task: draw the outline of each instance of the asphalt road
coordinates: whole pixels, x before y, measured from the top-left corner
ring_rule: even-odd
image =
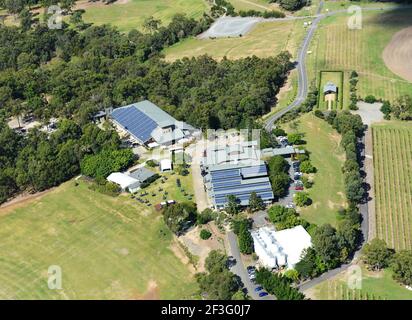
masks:
[[[274,296],[270,295],[263,297],[259,297],[257,293],[254,290],[258,285],[253,284],[250,280],[246,268],[241,259],[241,255],[239,249],[236,236],[231,230],[227,235],[230,248],[231,255],[236,259],[236,264],[229,269],[235,274],[239,276],[248,292],[249,296],[250,296],[255,300],[275,300]]]
[[[297,66],[298,74],[298,92],[296,97],[294,101],[288,106],[279,112],[273,115],[267,119],[265,125],[265,129],[269,131],[272,129],[273,125],[277,120],[290,111],[295,108],[299,106],[303,103],[307,96],[308,92],[308,81],[306,67],[306,55],[311,41],[321,19],[323,19],[324,15],[319,15],[323,7],[323,2],[322,0],[317,11],[317,16],[312,22],[310,26],[298,53],[298,57],[296,62]]]
[[[317,29],[319,22],[324,18],[339,13],[347,12],[347,10],[339,10],[325,14],[320,14],[325,2],[321,1],[315,18],[309,28],[298,54],[297,64],[298,74],[298,92],[296,98],[291,104],[281,111],[270,116],[265,122],[265,129],[269,131],[277,120],[293,109],[301,105],[307,97],[308,91],[308,83],[306,67],[306,55],[311,41]],[[353,258],[350,263],[342,265],[338,268],[329,271],[318,277],[305,282],[297,286],[302,292],[348,269],[359,256],[363,244],[367,242],[368,232],[368,203],[366,202],[358,206],[363,219],[361,227],[363,238],[362,246],[355,252]],[[247,289],[250,296],[254,299],[260,299],[254,291],[255,285],[250,281],[246,270],[241,259],[236,237],[233,232],[229,232],[228,237],[231,253],[238,263],[230,269],[239,276]],[[366,11],[391,10],[407,8],[411,8],[412,6],[408,5],[404,5],[391,8],[362,8]],[[266,296],[264,300],[276,300],[275,296]],[[258,222],[262,223],[265,215],[263,211]],[[364,156],[364,138],[362,139],[363,147],[361,151],[361,156]],[[366,172],[363,160],[361,170]]]
[[[319,23],[323,18],[340,13],[346,13],[347,9],[338,10],[322,14],[321,13],[324,3],[325,2],[321,1],[316,14],[310,26],[302,44],[299,50],[296,62],[298,73],[298,93],[293,102],[288,106],[279,112],[275,113],[265,120],[265,129],[270,132],[275,122],[287,113],[302,104],[305,100],[308,94],[308,81],[306,67],[306,56],[311,41],[318,27]],[[362,8],[363,11],[377,11],[400,10],[412,7],[411,5],[398,5],[398,6],[383,8],[378,7],[374,8]],[[308,16],[303,18],[309,18]]]

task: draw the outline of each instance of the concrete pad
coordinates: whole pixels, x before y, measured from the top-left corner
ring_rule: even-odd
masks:
[[[237,37],[242,36],[248,33],[258,22],[262,21],[262,18],[256,17],[222,17],[217,19],[208,30],[198,36],[198,38],[203,39],[211,38],[228,37]]]
[[[371,104],[362,101],[358,101],[357,105],[359,109],[355,111],[352,113],[357,114],[361,116],[363,123],[369,126],[374,123],[380,122],[384,120],[384,116],[380,109],[382,105],[382,103],[378,102]]]

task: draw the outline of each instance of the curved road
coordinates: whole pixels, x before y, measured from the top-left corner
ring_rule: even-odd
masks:
[[[298,56],[296,61],[298,73],[298,91],[297,95],[292,103],[282,110],[274,114],[265,120],[265,129],[269,131],[271,130],[275,122],[287,113],[302,104],[308,95],[308,81],[306,67],[306,57],[309,46],[314,34],[318,27],[319,22],[324,18],[335,14],[347,12],[347,9],[338,10],[322,14],[321,13],[324,3],[322,0],[313,21],[308,30],[298,53]],[[398,6],[383,8],[379,7],[373,8],[362,8],[363,11],[384,11],[411,8],[411,5],[398,5]],[[293,17],[292,19],[310,18],[310,15],[305,17]]]
[[[311,41],[317,29],[319,22],[324,18],[339,13],[347,12],[347,9],[330,12],[325,14],[321,14],[324,2],[321,1],[315,17],[306,34],[302,44],[298,53],[297,63],[298,77],[298,92],[293,102],[285,108],[269,117],[265,122],[265,129],[269,131],[277,120],[290,111],[302,104],[306,98],[308,93],[308,81],[306,67],[306,55]],[[360,204],[359,208],[362,219],[361,230],[364,238],[359,248],[354,254],[352,260],[347,264],[342,265],[336,269],[330,270],[318,277],[297,285],[300,291],[304,291],[322,282],[331,278],[348,269],[359,256],[362,245],[368,241],[368,204],[366,200],[365,203]],[[228,235],[230,250],[232,254],[238,262],[236,266],[231,270],[241,278],[252,297],[256,300],[257,296],[253,290],[254,286],[250,281],[244,266],[240,258],[240,254],[235,235],[231,231]],[[400,5],[395,7],[381,8],[363,8],[362,10],[368,11],[391,10],[407,8],[411,8],[412,6],[408,5]],[[364,147],[364,136],[360,142],[362,146],[361,155],[364,156],[365,152]],[[265,299],[272,300],[276,300],[275,296],[269,296]],[[363,161],[361,170],[365,171],[365,161]]]
[[[347,12],[347,9],[330,12],[325,14],[321,14],[324,2],[321,1],[315,18],[312,23],[305,37],[299,52],[298,53],[297,63],[298,77],[298,92],[294,101],[284,109],[270,116],[265,122],[265,130],[271,130],[275,122],[288,112],[301,105],[307,97],[308,91],[308,81],[306,69],[306,55],[311,41],[317,29],[319,22],[324,18],[339,13]],[[300,291],[304,291],[324,281],[329,279],[346,270],[356,261],[360,254],[362,247],[368,240],[369,219],[368,212],[368,202],[366,201],[358,206],[362,219],[361,229],[363,237],[362,242],[359,248],[354,254],[350,262],[327,272],[318,277],[297,285]],[[398,9],[411,8],[412,6],[408,5],[399,5],[395,7],[381,8],[363,8],[362,10],[367,11],[394,10]],[[359,142],[362,147],[361,150],[361,155],[364,159],[365,153],[365,136]],[[363,159],[361,168],[365,173],[365,162]]]
[[[285,114],[295,108],[299,106],[303,103],[307,96],[308,92],[308,83],[306,67],[306,55],[311,41],[320,21],[326,16],[324,15],[320,15],[324,3],[322,0],[317,11],[317,16],[312,22],[301,46],[299,51],[297,60],[298,80],[298,91],[297,95],[295,99],[291,104],[281,111],[276,113],[267,119],[265,125],[265,129],[269,131],[272,129],[274,123]]]

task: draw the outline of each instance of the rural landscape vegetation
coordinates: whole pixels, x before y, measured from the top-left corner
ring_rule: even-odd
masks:
[[[0,0],[0,299],[65,299],[344,300],[412,300],[412,66],[412,5],[407,1],[281,0]],[[226,142],[220,151],[205,146],[207,129],[224,130],[223,139],[241,138],[240,147],[251,138],[237,133],[240,129],[260,130],[259,143],[264,174],[256,178],[271,189],[269,201],[253,190],[247,190],[247,198],[230,194],[219,205],[213,167],[197,160],[214,161],[208,152],[234,152],[236,143]],[[185,137],[181,144],[164,145],[155,139],[135,143],[124,134],[132,130],[114,116],[114,111],[149,102],[165,112],[160,120],[171,121]],[[278,233],[298,230],[311,239],[294,264],[269,268],[258,253],[257,232],[266,228]],[[111,180],[112,173],[133,176],[134,171],[149,174],[136,190]],[[62,282],[51,288],[50,273],[56,265],[62,276]],[[358,275],[354,284],[351,271]]]

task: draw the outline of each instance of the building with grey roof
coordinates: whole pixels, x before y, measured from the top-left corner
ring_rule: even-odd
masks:
[[[191,138],[193,133],[198,130],[188,124],[177,120],[160,108],[148,100],[147,100],[114,109],[110,114],[110,117],[120,131],[130,136],[131,139],[142,145],[156,144],[165,146],[174,144],[185,138]]]
[[[324,91],[323,89],[324,94],[330,94],[335,93],[336,95],[337,91],[337,87],[334,83],[330,82],[329,83],[328,81],[324,87]]]
[[[257,141],[248,141],[230,145],[223,145],[213,144],[205,150],[205,155],[201,163],[201,168],[204,175],[204,180],[205,188],[213,206],[217,209],[222,209],[228,204],[228,195],[234,195],[242,206],[248,206],[250,197],[254,191],[265,203],[271,203],[274,197],[265,162],[260,159],[260,152]]]

